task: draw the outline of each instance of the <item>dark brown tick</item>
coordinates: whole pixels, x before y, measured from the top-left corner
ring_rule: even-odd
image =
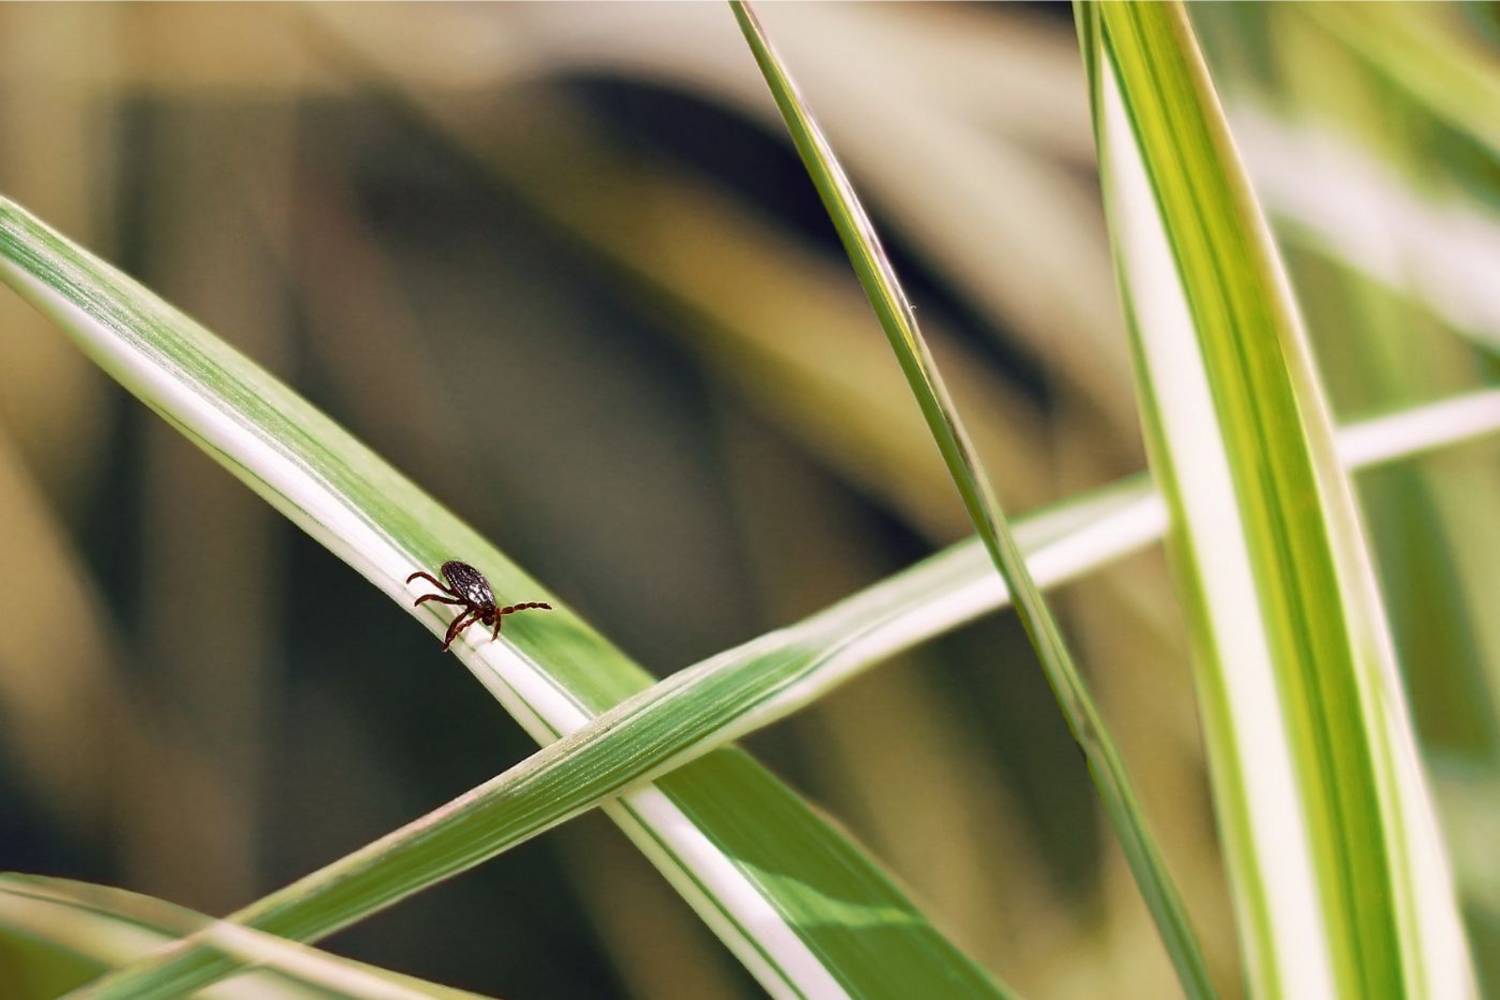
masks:
[[[407,578],[407,584],[419,578],[429,581],[440,589],[441,594],[427,594],[414,601],[414,607],[426,601],[434,601],[464,608],[449,626],[442,648],[445,652],[459,633],[467,626],[477,622],[493,627],[492,638],[497,638],[501,630],[503,616],[520,611],[532,609],[552,610],[550,604],[542,602],[530,602],[502,607],[498,606],[488,580],[479,570],[463,562],[454,560],[443,563],[440,569],[446,584],[425,572],[416,572]]]

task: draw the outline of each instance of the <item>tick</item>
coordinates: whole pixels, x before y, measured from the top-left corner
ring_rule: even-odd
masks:
[[[420,577],[437,586],[442,593],[422,595],[414,603],[415,607],[429,600],[464,608],[449,626],[442,648],[445,652],[456,636],[467,626],[477,622],[493,627],[492,638],[497,638],[501,630],[503,615],[530,609],[551,610],[551,605],[543,602],[530,602],[501,607],[497,605],[490,583],[480,571],[464,562],[454,560],[442,563],[441,572],[447,583],[445,584],[426,572],[415,572],[406,579],[408,584]]]

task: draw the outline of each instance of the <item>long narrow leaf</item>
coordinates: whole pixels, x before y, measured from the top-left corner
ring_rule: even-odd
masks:
[[[1199,944],[1125,772],[1123,762],[1072,660],[1061,632],[1029,572],[992,487],[980,467],[909,304],[872,225],[844,171],[747,3],[731,0],[736,17],[776,101],[795,144],[903,370],[974,525],[1014,597],[1017,612],[1030,637],[1068,724],[1085,756],[1108,815],[1186,992],[1194,998],[1213,995]]]
[[[149,291],[56,233],[15,205],[0,199],[0,277],[61,325],[97,363],[276,507],[409,611],[419,590],[404,583],[409,573],[458,557],[479,567],[502,594],[547,599],[551,596],[496,549],[298,396]],[[725,748],[652,786],[633,789],[605,809],[762,983],[777,996],[887,995],[893,989],[914,995],[960,988],[983,996],[1000,991],[989,976],[938,933],[865,854],[747,756]],[[553,597],[560,610],[509,625],[499,641],[456,642],[459,658],[540,744],[585,726],[590,718],[650,684],[650,677]],[[314,909],[285,924],[261,927],[286,936],[333,930],[351,917],[344,911]],[[436,632],[445,629],[449,614],[426,605],[413,612]],[[210,962],[180,982],[196,982],[213,974]],[[129,995],[150,995],[146,985],[136,980]]]
[[[258,968],[254,973],[205,990],[203,995],[231,1000],[236,997],[345,998],[352,1000],[480,1000],[477,994],[419,980],[204,916],[165,902],[118,889],[61,879],[8,874],[0,876],[0,934],[27,938],[46,947],[66,951],[91,966],[116,967],[136,959],[181,936],[196,933],[215,942],[215,946]],[[6,983],[14,987],[24,970],[7,966]]]
[[[392,902],[394,892],[413,893],[501,853],[628,788],[794,712],[895,653],[1009,604],[1009,595],[980,539],[970,538],[795,625],[768,634],[668,678],[593,720],[589,725],[432,813],[233,915],[232,920],[254,924],[295,920],[298,911],[337,912],[352,921]],[[1017,536],[1039,585],[1054,587],[1160,539],[1167,525],[1164,503],[1139,475],[1017,522]],[[1500,390],[1449,400],[1352,426],[1341,434],[1341,453],[1354,466],[1374,465],[1500,430]],[[170,961],[180,967],[194,955],[218,950],[212,938],[201,934],[135,969],[136,974]],[[394,867],[403,873],[396,885],[386,872]]]
[[[1092,88],[1101,167],[1155,468],[1172,511],[1180,576],[1192,619],[1204,730],[1252,987],[1257,995],[1466,996],[1475,989],[1449,877],[1349,484],[1334,459],[1330,425],[1304,334],[1272,244],[1240,166],[1183,10],[1176,4],[1121,3],[1079,7],[1080,27]]]

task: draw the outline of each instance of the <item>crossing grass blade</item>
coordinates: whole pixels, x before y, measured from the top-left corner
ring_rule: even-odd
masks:
[[[466,525],[282,384],[139,284],[81,249],[14,204],[0,198],[0,278],[60,325],[95,362],[269,502],[437,633],[447,626],[448,612],[410,606],[421,590],[404,582],[409,574],[458,556],[481,569],[501,593],[551,601],[559,610],[508,625],[499,641],[456,642],[457,656],[540,744],[549,744],[649,684],[651,677]],[[941,935],[865,853],[741,751],[724,748],[651,785],[632,788],[604,809],[757,978],[780,996],[877,996],[896,990],[915,995],[959,989],[978,995],[1003,995],[995,980]],[[209,955],[191,968],[123,975],[121,991],[136,998],[209,981],[235,963]],[[351,917],[343,911],[301,912],[297,926],[337,927]],[[387,868],[387,903],[399,897],[404,873]]]
[[[328,926],[295,923],[307,912],[353,920],[393,902],[393,893],[410,894],[503,852],[628,788],[794,712],[891,655],[1010,603],[1008,593],[980,540],[974,537],[798,623],[682,671],[594,719],[589,725],[428,815],[227,918],[252,926],[296,927],[296,936],[312,939]],[[1144,477],[1137,476],[1017,521],[1017,538],[1040,586],[1055,586],[1158,540],[1166,527],[1165,506]],[[1340,435],[1341,455],[1354,467],[1375,465],[1500,430],[1500,390],[1455,398],[1352,426]],[[193,955],[221,950],[211,935],[198,935],[151,959],[152,968],[169,961],[180,967]],[[392,886],[388,869],[404,871],[402,883]]]
[[[1028,633],[1074,737],[1083,752],[1109,818],[1187,994],[1195,998],[1214,995],[1198,942],[1130,784],[1121,758],[1071,658],[1061,632],[1030,574],[995,494],[973,455],[973,450],[917,325],[917,321],[874,229],[851,184],[748,4],[735,0],[732,8],[797,148],[892,347],[974,525],[1014,597],[1016,610]]]
[[[1448,870],[1350,486],[1335,459],[1329,416],[1297,311],[1180,4],[1119,3],[1076,7],[1091,87],[1101,171],[1155,472],[1171,508],[1180,589],[1195,632],[1195,663],[1205,737],[1252,992],[1257,996],[1312,995],[1463,997],[1475,991]]]

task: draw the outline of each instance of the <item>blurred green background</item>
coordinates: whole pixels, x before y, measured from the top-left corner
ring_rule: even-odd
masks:
[[[660,676],[812,611],[968,533],[965,515],[727,10],[717,5],[186,6],[0,6],[0,190],[140,279],[284,379],[466,518]],[[0,294],[0,867],[114,884],[222,914],[394,828],[521,759],[534,745],[424,631],[104,377],[16,299]],[[774,5],[762,14],[869,202],[1004,500],[1017,512],[1144,467],[1071,11],[1068,6]],[[1499,273],[1500,171],[1481,121],[1392,65],[1379,43],[1402,24],[1434,43],[1401,56],[1417,78],[1459,65],[1495,85],[1494,9],[1392,8],[1389,23],[1320,6],[1194,8],[1244,154],[1279,233],[1341,417],[1374,414],[1482,384],[1496,373],[1482,342],[1500,343]],[[874,850],[956,942],[1031,997],[1169,995],[1173,977],[1024,636],[1008,615],[927,645],[749,741],[752,751]],[[614,828],[592,815],[330,940],[333,950],[438,981],[504,996],[756,996],[758,988]],[[1496,824],[1495,693],[1500,690],[1498,450],[1474,446],[1360,481],[1421,731],[1439,782],[1482,967],[1500,942],[1499,889],[1481,846]],[[1180,616],[1158,551],[1066,588],[1058,604],[1084,663],[1110,662],[1093,678],[1222,979],[1234,980],[1234,939],[1213,830]]]

